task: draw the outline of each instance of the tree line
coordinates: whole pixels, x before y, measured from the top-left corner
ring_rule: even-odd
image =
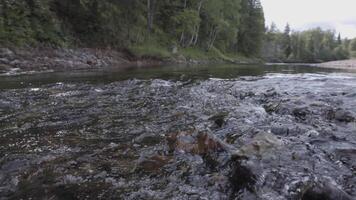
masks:
[[[319,28],[301,32],[293,31],[287,25],[284,31],[280,31],[273,25],[266,28],[263,10],[260,0],[108,0],[0,0],[0,44],[27,45],[48,45],[58,47],[86,47],[127,49],[134,46],[143,46],[149,43],[168,50],[174,47],[181,49],[198,49],[203,52],[216,51],[226,55],[242,55],[250,57],[261,57],[271,61],[308,62],[314,62],[341,59],[356,54],[356,41],[347,40],[337,36],[334,31],[326,31]]]
[[[352,41],[347,39],[342,39],[340,34],[336,34],[334,30],[323,30],[320,28],[316,28],[304,31],[292,31],[289,25],[287,24],[283,32],[277,29],[275,24],[272,23],[271,26],[266,28],[266,31],[263,48],[263,55],[265,59],[272,61],[295,62],[319,62],[335,60],[346,59],[350,56],[351,45]]]
[[[56,45],[73,45],[95,47],[125,48],[134,45],[140,45],[147,42],[155,43],[167,47],[174,45],[184,48],[198,48],[208,51],[214,48],[222,52],[235,53],[257,56],[261,47],[264,33],[264,15],[260,0],[166,0],[162,1],[158,0],[0,0],[0,41],[18,44],[33,44],[38,43]]]

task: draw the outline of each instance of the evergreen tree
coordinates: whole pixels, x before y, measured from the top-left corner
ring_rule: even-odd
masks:
[[[356,38],[352,40],[350,44],[350,50],[352,51],[356,51]]]
[[[335,37],[335,32],[330,30],[322,30],[321,28],[317,28],[301,32],[292,32],[288,24],[283,33],[278,31],[267,31],[265,35],[263,57],[270,60],[278,60],[281,62],[285,61],[304,62],[317,62],[341,59],[346,59],[349,55],[347,40],[342,40],[340,35],[337,37]],[[283,52],[283,56],[281,56],[281,51]]]
[[[340,45],[342,44],[341,34],[339,32],[337,40],[339,46]]]
[[[289,24],[287,24],[284,31],[283,35],[282,46],[284,53],[286,59],[287,57],[287,60],[292,52],[291,44],[291,40],[290,36],[291,30]]]
[[[241,5],[241,25],[239,30],[238,37],[237,48],[239,52],[245,55],[251,55],[255,56],[259,55],[262,44],[264,33],[265,26],[264,21],[264,16],[263,9],[259,0],[242,0]]]

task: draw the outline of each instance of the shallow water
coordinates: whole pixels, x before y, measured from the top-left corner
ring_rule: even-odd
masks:
[[[39,74],[22,76],[0,77],[0,199],[214,199],[264,199],[268,200],[289,199],[352,199],[356,197],[355,179],[356,162],[356,127],[355,123],[356,103],[356,75],[342,71],[317,68],[290,66],[226,66],[165,67],[124,70],[107,70],[84,72]]]
[[[141,79],[145,80],[150,79],[158,79],[178,81],[191,80],[205,80],[210,78],[233,79],[242,76],[262,76],[268,73],[297,74],[295,73],[321,73],[344,72],[339,69],[332,69],[304,66],[272,65],[211,65],[187,66],[183,65],[179,66],[141,67],[137,67],[126,69],[120,69],[110,68],[87,71],[59,72],[38,73],[23,75],[0,76],[0,89],[19,88],[61,82],[65,82],[78,83],[82,82],[93,83],[107,83],[131,79]]]

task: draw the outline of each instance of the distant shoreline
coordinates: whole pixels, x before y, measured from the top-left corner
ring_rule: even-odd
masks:
[[[340,69],[356,70],[356,59],[343,60],[320,63],[265,63],[261,60],[257,59],[225,60],[221,59],[219,60],[190,59],[186,58],[182,55],[170,58],[165,58],[145,56],[139,56],[127,51],[121,51],[113,50],[84,48],[72,49],[58,48],[60,49],[50,48],[0,48],[0,75],[16,75],[37,73],[42,72],[65,71],[81,70],[106,68],[110,67],[119,68],[143,67],[148,66],[168,64],[181,64],[185,65],[204,64],[222,63],[241,64],[254,64],[277,65],[306,66]]]
[[[315,66],[320,67],[326,68],[341,69],[356,70],[356,58],[351,59],[345,60],[333,61],[317,64],[315,64]]]

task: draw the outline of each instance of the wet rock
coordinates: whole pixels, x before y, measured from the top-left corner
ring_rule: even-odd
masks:
[[[226,120],[225,119],[228,115],[228,113],[222,112],[224,113],[220,113],[213,116],[208,119],[214,121],[215,125],[220,128],[226,123]]]
[[[24,63],[19,60],[16,59],[14,60],[9,63],[10,65],[15,67],[19,67],[19,65],[23,64],[21,63]]]
[[[238,97],[242,100],[246,99],[246,98],[255,96],[255,93],[251,91],[247,92],[243,92],[239,93]]]
[[[321,134],[317,131],[315,130],[311,130],[306,133],[306,134],[308,137],[315,138],[319,136]]]
[[[339,148],[335,150],[335,154],[337,159],[338,159],[344,164],[350,167],[350,168],[354,168],[355,173],[356,171],[356,148],[352,149],[353,148]]]
[[[338,110],[335,113],[335,118],[337,121],[344,122],[348,122],[346,123],[354,121],[355,119],[354,115],[350,111]]]
[[[306,120],[307,116],[311,113],[307,107],[301,107],[293,109],[292,114],[298,119],[302,120]]]
[[[111,143],[107,146],[111,149],[114,149],[118,147],[119,145],[115,143]]]
[[[152,146],[150,145],[155,145],[161,142],[162,140],[161,136],[153,133],[145,133],[141,135],[134,139],[134,142],[139,144],[142,145],[147,145]]]
[[[2,63],[2,66],[7,66],[5,65],[11,63],[9,62],[11,61],[6,58],[0,58],[0,67]]]
[[[105,179],[107,176],[107,172],[105,171],[102,172],[94,176],[95,179]]]
[[[243,160],[239,160],[237,159],[231,162],[232,168],[232,172],[230,175],[230,181],[232,185],[233,189],[233,196],[236,196],[241,190],[246,189],[252,192],[256,183],[258,178],[258,174],[255,174],[257,170],[255,172],[252,170],[256,169],[256,165],[251,161]]]
[[[18,159],[8,162],[1,166],[1,170],[6,173],[11,173],[16,171],[20,171],[28,167],[30,163],[29,162],[28,160]]]
[[[243,146],[234,153],[234,156],[243,157],[258,157],[263,156],[269,154],[275,150],[276,150],[282,146],[283,144],[282,140],[278,139],[275,135],[269,133],[265,133],[261,132],[263,133],[258,133],[252,140]]]
[[[13,53],[10,49],[6,48],[0,48],[0,58],[12,58],[14,55],[14,51]]]
[[[326,118],[329,120],[336,120],[340,122],[344,122],[348,123],[356,120],[353,113],[349,111],[347,111],[340,109],[335,110],[331,109],[326,112]]]
[[[263,92],[263,95],[265,98],[269,98],[274,97],[278,95],[277,91],[273,88],[270,88],[272,89],[268,89],[264,94]]]
[[[336,186],[329,183],[324,183],[326,184],[321,184],[313,187],[307,190],[303,195],[301,199],[304,200],[353,200],[353,198],[343,191]]]
[[[5,73],[9,71],[10,71],[11,67],[9,65],[3,64],[0,63],[0,73]]]
[[[271,114],[272,113],[278,111],[279,108],[281,104],[281,102],[276,103],[272,102],[268,103],[264,105],[263,106],[263,107],[267,113]]]
[[[290,126],[291,125],[285,125],[280,124],[276,125],[273,125],[271,129],[271,133],[273,133],[273,134],[281,136],[285,136],[289,135],[290,131],[291,133]]]
[[[4,109],[3,110],[7,109],[11,109],[12,108],[12,104],[10,102],[2,100],[0,100],[0,109]]]
[[[83,178],[78,176],[69,175],[65,175],[62,179],[62,182],[61,183],[66,185],[67,184],[78,184],[82,182],[83,182]]]
[[[137,164],[136,170],[142,170],[146,172],[158,172],[163,169],[162,168],[170,162],[172,158],[167,156],[157,155],[155,155],[150,157],[144,158],[140,158]]]
[[[194,133],[190,132],[182,132],[178,133],[172,134],[167,137],[167,141],[169,148],[171,152],[188,153],[194,154],[203,155],[210,153],[214,153],[222,151],[228,151],[230,150],[227,144],[224,143],[224,142],[217,138],[209,134],[205,133],[199,133],[195,135]]]

